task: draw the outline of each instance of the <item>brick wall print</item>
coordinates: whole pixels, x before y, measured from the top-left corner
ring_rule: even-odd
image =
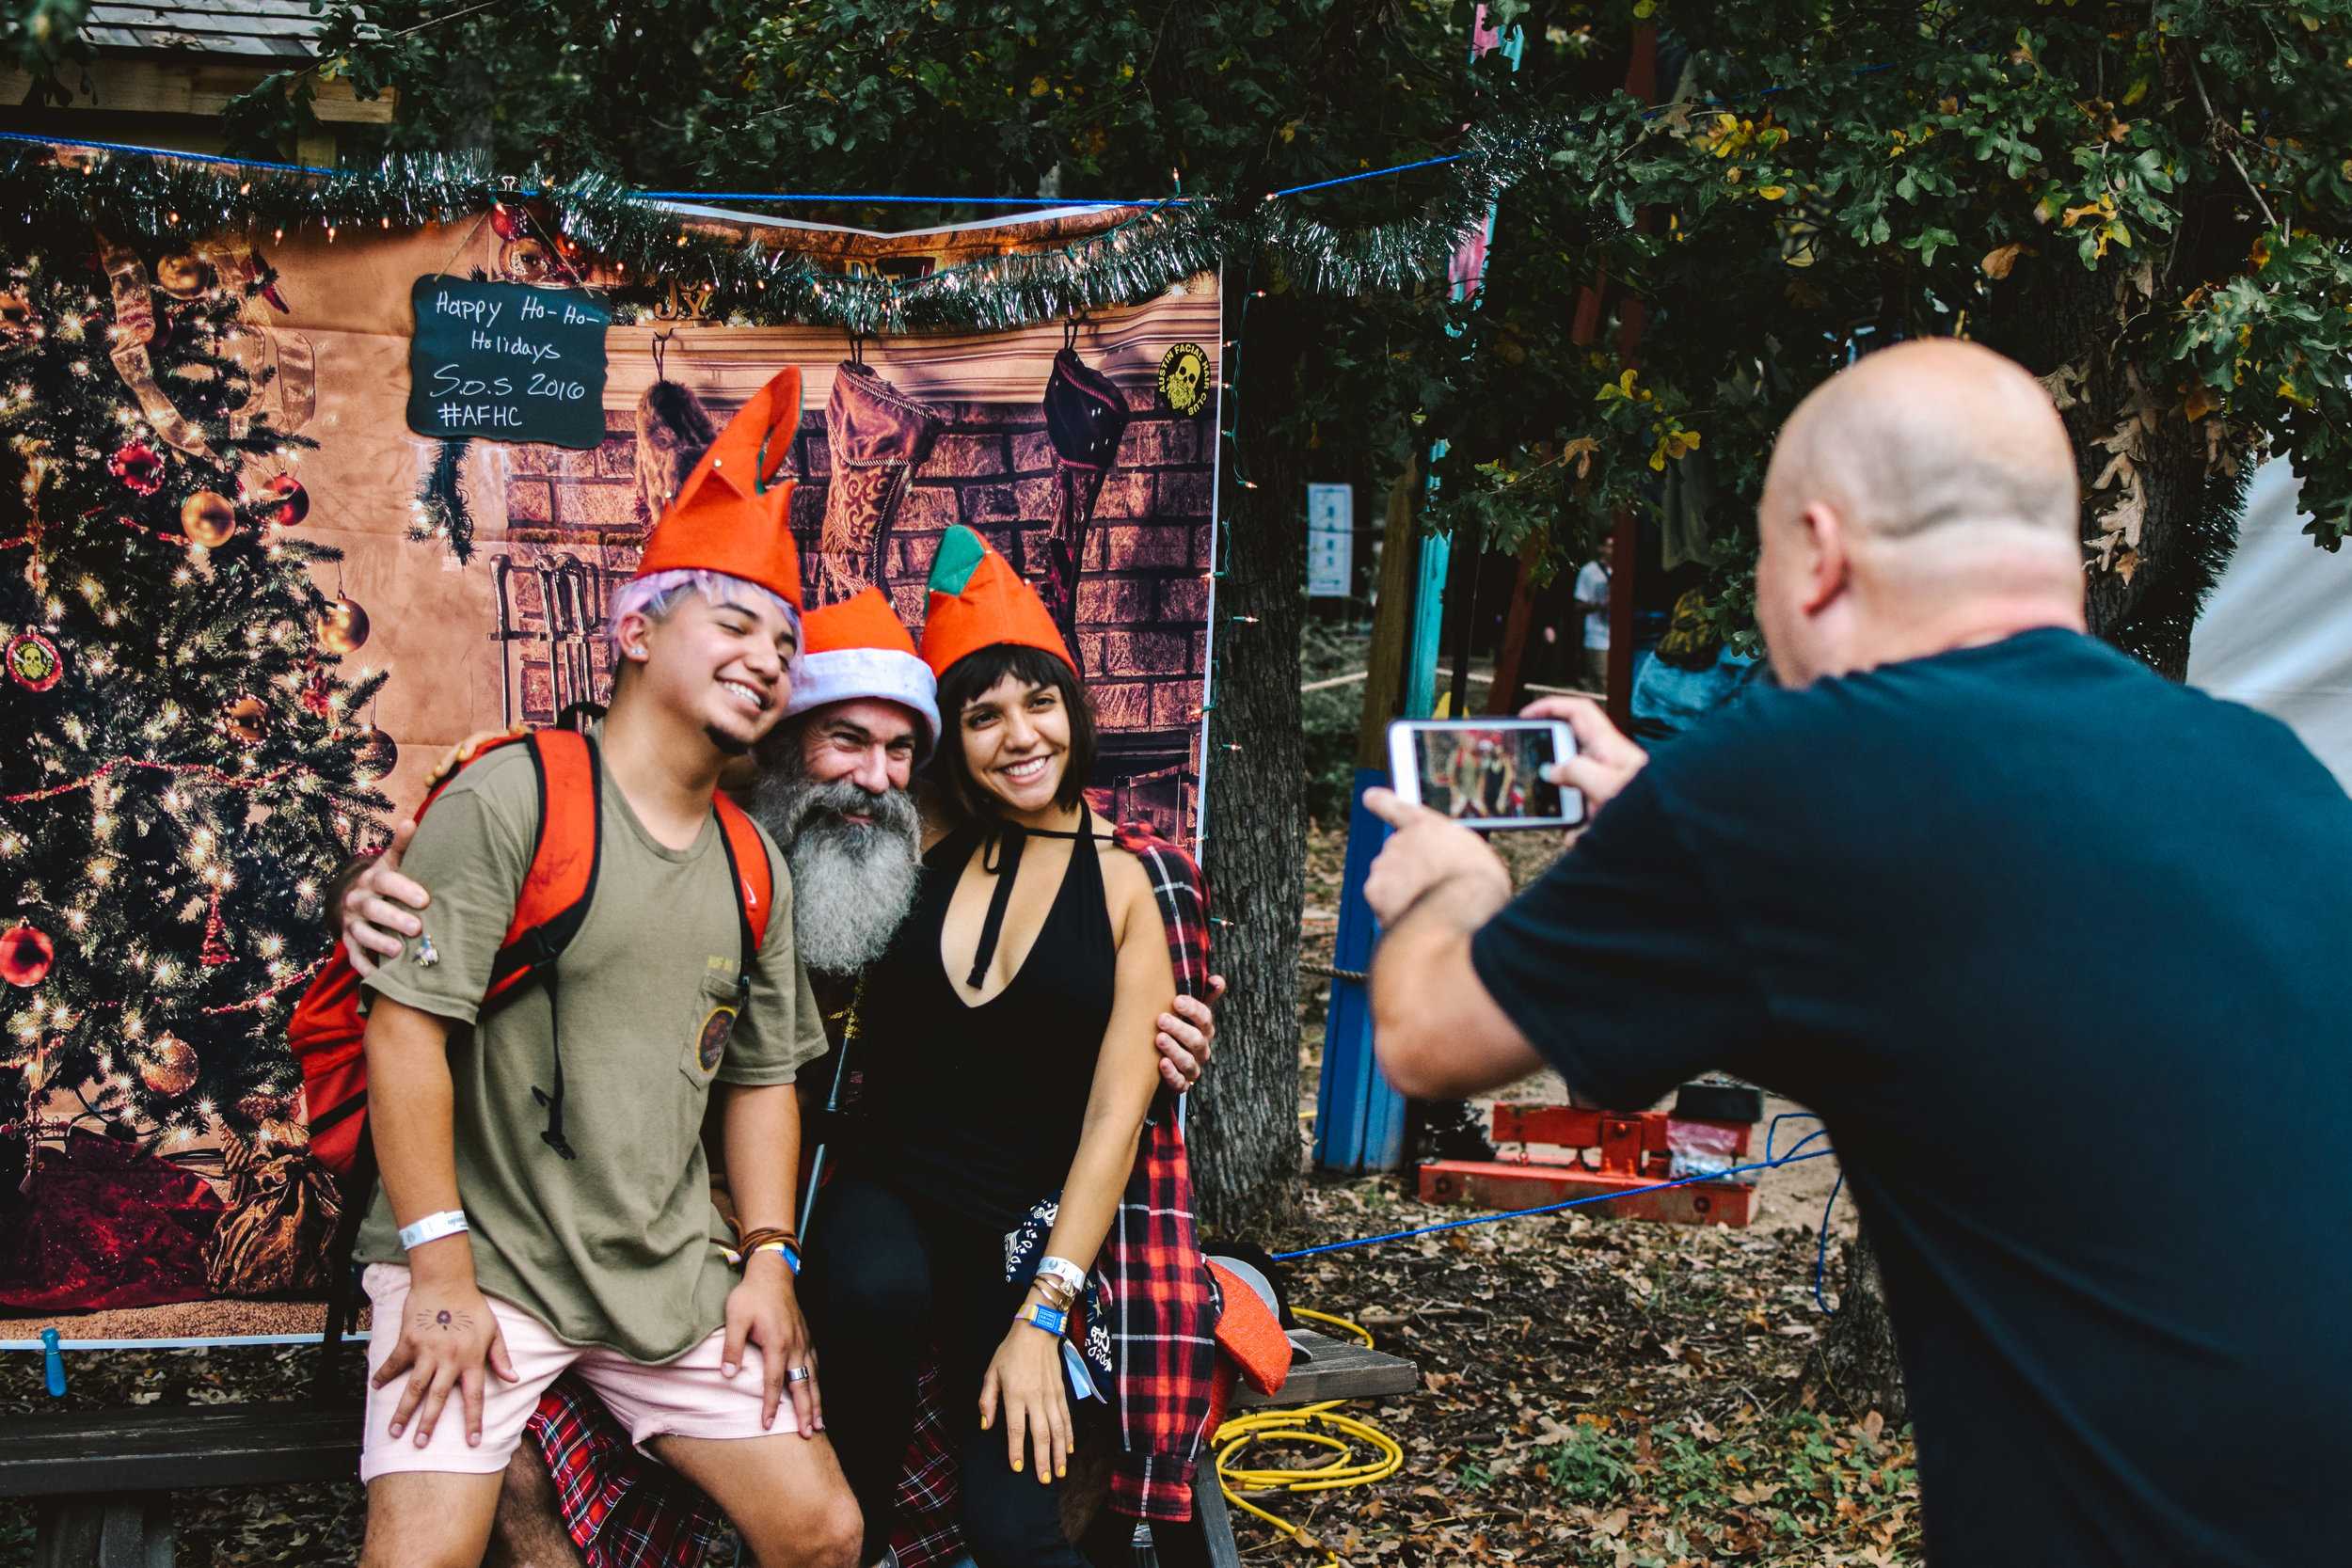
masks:
[[[1076,594],[1077,657],[1102,735],[1097,803],[1109,816],[1147,819],[1168,837],[1189,841],[1197,805],[1213,540],[1214,407],[1189,417],[1161,406],[1153,382],[1159,344],[1178,330],[1208,347],[1216,341],[1214,302],[1191,296],[1186,319],[1136,344],[1117,342],[1107,323],[1093,352],[1082,334],[1078,351],[1115,381],[1131,417],[1091,516]],[[940,411],[946,422],[898,509],[835,571],[862,582],[880,560],[882,585],[919,639],[928,570],[946,527],[961,522],[982,533],[1032,584],[1043,580],[1056,502],[1056,457],[1040,401],[1059,327],[954,342],[943,356],[927,357],[928,340],[896,341],[866,356],[893,387]],[[544,724],[567,702],[606,698],[612,672],[601,626],[609,591],[631,573],[649,521],[635,488],[633,414],[626,408],[608,411],[608,439],[592,452],[516,448],[506,483],[507,552],[497,562],[502,672],[515,721]],[[842,341],[805,332],[795,341],[730,341],[719,374],[706,371],[721,340],[774,340],[778,333],[713,330],[694,352],[673,348],[667,373],[695,390],[721,424],[784,362],[802,366],[805,397],[792,467],[800,483],[791,513],[810,604],[820,576],[818,531],[834,473],[822,419]],[[632,380],[630,334],[616,328],[610,348],[616,383],[650,384],[649,363]]]

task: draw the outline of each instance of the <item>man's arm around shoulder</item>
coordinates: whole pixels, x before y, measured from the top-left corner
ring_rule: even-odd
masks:
[[[1475,833],[1425,808],[1406,805],[1383,789],[1367,794],[1366,805],[1398,830],[1371,869],[1365,895],[1385,927],[1370,975],[1375,1053],[1386,1075],[1400,1091],[1418,1098],[1457,1098],[1517,1081],[1543,1065],[1534,1048],[1491,996],[1470,964],[1470,936],[1510,900],[1510,876],[1491,848]]]

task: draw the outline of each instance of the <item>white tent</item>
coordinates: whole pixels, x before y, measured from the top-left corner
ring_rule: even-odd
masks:
[[[2195,627],[2187,673],[2191,684],[2273,714],[2291,726],[2348,789],[2352,791],[2352,546],[2329,555],[2301,531],[2307,519],[2297,506],[2300,485],[2284,460],[2265,462],[2252,477],[2236,554],[2219,580]]]

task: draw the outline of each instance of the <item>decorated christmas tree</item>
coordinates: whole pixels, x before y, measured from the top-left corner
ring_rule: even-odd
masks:
[[[78,1127],[158,1158],[220,1144],[234,1161],[299,1144],[298,1077],[284,1046],[286,1014],[327,948],[320,896],[336,867],[378,828],[391,743],[362,718],[382,674],[344,675],[342,660],[367,638],[365,611],[317,584],[341,553],[302,536],[310,503],[293,466],[303,444],[272,428],[261,337],[241,321],[248,301],[272,287],[269,270],[240,246],[144,254],[84,231],[44,254],[16,253],[0,276],[0,1207],[23,1191],[40,1203],[40,1176],[22,1177],[27,1153]]]

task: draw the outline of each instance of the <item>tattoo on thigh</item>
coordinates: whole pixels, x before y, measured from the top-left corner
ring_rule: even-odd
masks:
[[[469,1311],[453,1311],[444,1308],[434,1312],[420,1308],[412,1314],[411,1328],[417,1332],[432,1331],[445,1333],[453,1331],[462,1333],[470,1332],[474,1324],[474,1315]]]

